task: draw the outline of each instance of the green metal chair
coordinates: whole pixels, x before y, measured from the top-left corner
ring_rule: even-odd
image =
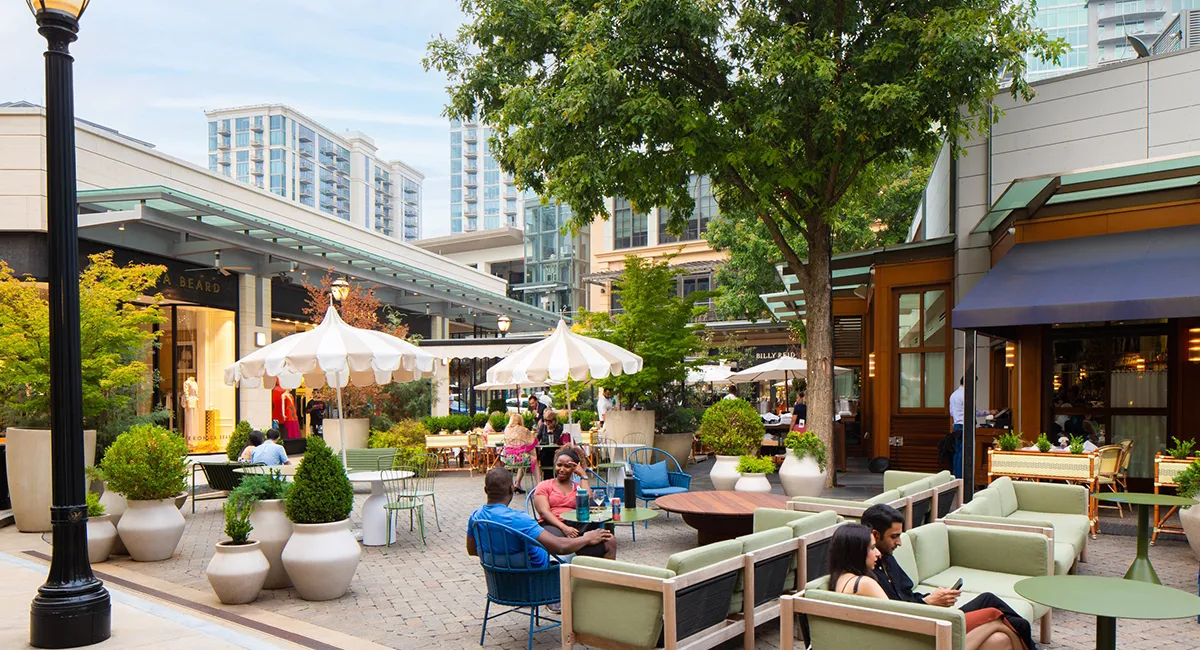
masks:
[[[414,511],[417,525],[420,546],[423,553],[425,549],[424,538],[424,501],[415,495],[425,489],[425,484],[429,479],[418,476],[416,467],[402,466],[395,469],[382,471],[382,475],[387,502],[385,506],[387,513],[387,531],[385,539],[389,548],[392,542],[392,533],[395,517],[399,512],[407,510],[410,514],[410,532],[412,529],[412,522]],[[404,473],[411,473],[412,477],[402,478]]]
[[[411,495],[422,500],[426,499],[430,499],[435,519],[435,524],[439,532],[441,531],[437,513],[435,487],[435,479],[437,471],[436,467],[437,455],[431,453],[426,455],[425,462],[423,465],[416,465],[417,477],[427,479],[427,489],[420,489]]]

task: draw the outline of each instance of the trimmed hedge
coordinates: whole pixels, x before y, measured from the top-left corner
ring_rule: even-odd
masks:
[[[246,420],[240,420],[235,426],[228,443],[226,451],[227,456],[230,461],[237,461],[242,450],[249,445],[249,435],[252,430],[252,426]]]

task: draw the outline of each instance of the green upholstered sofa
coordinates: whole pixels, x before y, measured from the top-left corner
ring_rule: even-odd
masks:
[[[756,517],[755,532],[733,540],[722,541],[672,555],[664,568],[580,556],[561,568],[563,648],[579,643],[598,648],[664,648],[668,650],[710,648],[743,634],[745,647],[754,648],[754,627],[779,616],[778,598],[806,581],[808,561],[806,552],[810,540],[826,541],[841,520],[832,512],[811,514],[779,510]]]
[[[947,471],[935,474],[895,471],[884,472],[884,492],[864,500],[853,500],[818,497],[794,497],[788,501],[788,509],[802,511],[832,510],[842,517],[856,521],[869,506],[877,504],[889,504],[904,513],[906,529],[941,519],[962,501],[962,482]]]
[[[972,500],[947,516],[947,522],[993,528],[1016,527],[1026,531],[1035,528],[1046,529],[1052,540],[1056,574],[1066,574],[1072,570],[1077,560],[1086,561],[1087,540],[1091,523],[1088,513],[1088,492],[1085,487],[1061,484],[1014,481],[1007,477],[999,477],[986,488],[976,493]]]
[[[922,592],[929,592],[938,587],[951,587],[961,577],[964,583],[958,605],[962,605],[984,592],[991,592],[1002,599],[1032,624],[1040,621],[1041,643],[1049,643],[1051,635],[1050,608],[1020,598],[1013,585],[1025,578],[1050,574],[1053,570],[1049,540],[1042,534],[1007,530],[987,530],[936,522],[903,533],[895,558]],[[782,620],[788,619],[787,608],[806,614],[813,650],[862,647],[962,649],[965,636],[965,625],[961,612],[956,609],[890,601],[830,592],[827,575],[808,581],[800,599],[781,600]],[[783,626],[785,650],[795,633]],[[950,623],[948,632],[943,626],[929,621]],[[810,599],[818,604],[800,602]]]

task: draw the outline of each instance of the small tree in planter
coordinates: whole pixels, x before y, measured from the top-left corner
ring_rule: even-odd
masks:
[[[120,435],[106,453],[101,468],[107,479],[107,488],[125,496],[128,508],[121,518],[117,529],[132,558],[137,561],[156,561],[170,558],[183,534],[185,522],[173,498],[185,490],[187,445],[183,438],[158,425],[138,425]]]
[[[827,449],[824,443],[815,433],[792,431],[786,437],[784,443],[787,448],[785,460],[780,469],[780,480],[787,496],[819,496],[824,484],[825,470],[827,459]]]
[[[224,532],[231,539],[217,543],[215,553],[206,570],[206,576],[221,602],[227,604],[242,604],[252,602],[261,590],[270,567],[258,541],[248,539],[253,529],[250,518],[257,504],[256,499],[248,498],[244,494],[236,496],[232,493],[223,506],[225,524]]]
[[[1069,454],[1084,454],[1084,440],[1082,436],[1071,436],[1068,448]]]
[[[1174,442],[1174,446],[1166,449],[1166,453],[1172,458],[1176,460],[1185,460],[1191,457],[1195,443],[1195,440],[1181,440],[1176,437],[1171,437]]]
[[[361,551],[349,528],[349,517],[353,504],[353,489],[341,461],[320,438],[312,437],[286,499],[286,515],[293,523],[293,533],[282,553],[282,561],[301,598],[308,600],[328,600],[341,597],[348,589],[360,559]]]
[[[99,495],[89,491],[85,495],[88,514],[87,535],[89,562],[93,564],[106,561],[111,553],[117,538],[117,532],[109,517],[105,512],[105,507],[101,504]]]
[[[741,455],[738,460],[736,468],[740,476],[735,485],[735,491],[756,492],[766,493],[771,491],[771,487],[766,475],[774,472],[775,468],[774,461],[770,458],[764,458],[751,455]]]
[[[716,460],[709,475],[716,490],[733,490],[740,475],[736,468],[737,456],[755,451],[761,444],[765,431],[760,415],[747,401],[738,400],[722,400],[705,411],[700,427],[699,433],[702,444],[716,455]]]
[[[1009,431],[995,438],[995,443],[999,450],[1007,452],[1016,451],[1025,445],[1020,435],[1022,434]]]
[[[277,472],[267,475],[251,475],[244,477],[241,483],[229,496],[229,500],[253,503],[254,507],[249,517],[249,523],[255,532],[255,538],[270,567],[262,588],[273,589],[290,587],[292,583],[283,565],[281,557],[283,549],[291,536],[293,528],[285,513],[285,499],[292,485]]]
[[[1051,442],[1050,442],[1046,433],[1041,433],[1037,439],[1035,444],[1038,450],[1043,453],[1049,452],[1053,446]]]
[[[226,450],[226,454],[229,461],[237,461],[244,448],[249,445],[249,435],[252,431],[252,427],[249,422],[242,420],[237,422],[230,437]]]

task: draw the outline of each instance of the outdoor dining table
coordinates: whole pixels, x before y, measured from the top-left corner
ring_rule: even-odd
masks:
[[[1185,506],[1194,504],[1195,500],[1165,494],[1118,492],[1096,493],[1092,495],[1095,500],[1135,505],[1138,507],[1137,542],[1137,551],[1136,556],[1124,577],[1131,580],[1138,580],[1155,584],[1161,584],[1148,556],[1148,551],[1150,536],[1151,506]]]
[[[1117,647],[1116,636],[1116,619],[1121,618],[1155,620],[1186,618],[1200,615],[1200,597],[1175,589],[1143,581],[1099,576],[1055,575],[1028,578],[1015,583],[1014,590],[1023,598],[1050,607],[1097,617],[1096,634],[1096,650],[1113,650]]]
[[[620,520],[613,520],[612,516],[611,507],[604,507],[599,509],[593,508],[589,514],[589,523],[598,523],[603,524],[605,528],[612,530],[617,525],[630,525],[633,532],[633,540],[636,541],[636,524],[659,516],[659,511],[646,507],[641,508],[629,507],[622,507]],[[569,510],[560,515],[561,520],[579,524],[576,510]]]
[[[394,470],[378,470],[374,471],[360,471],[349,473],[348,478],[353,483],[370,483],[370,496],[364,501],[361,512],[362,522],[362,542],[364,546],[382,546],[395,541],[396,530],[393,528],[390,541],[387,534],[387,523],[389,514],[386,508],[387,500],[384,490],[384,472],[388,474],[388,479],[403,479],[412,477],[414,472]]]

